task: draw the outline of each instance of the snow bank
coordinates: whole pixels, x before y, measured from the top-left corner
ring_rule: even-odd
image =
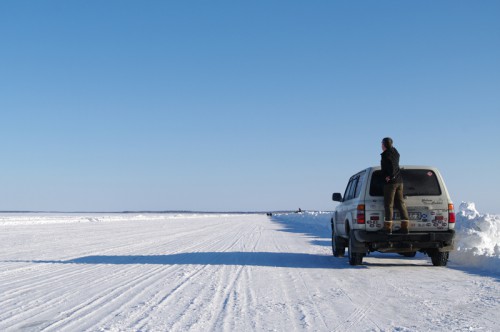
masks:
[[[462,202],[458,208],[456,224],[457,237],[456,248],[458,249],[450,254],[450,260],[454,263],[464,266],[478,268],[498,273],[500,273],[500,216],[496,215],[481,214],[477,211],[474,203],[466,202]]]
[[[332,212],[314,211],[303,211],[305,212],[285,213],[275,213],[272,215],[274,220],[287,224],[300,224],[309,226],[313,228],[330,230],[330,221],[333,214]]]
[[[331,234],[331,230],[330,221],[332,216],[332,212],[310,211],[304,211],[299,213],[273,213],[272,220],[283,225],[284,230],[296,233],[301,233],[316,239],[313,243],[320,243],[327,245],[326,241],[330,242]]]

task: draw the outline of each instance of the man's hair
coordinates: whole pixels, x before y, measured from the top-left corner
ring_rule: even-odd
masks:
[[[382,141],[383,145],[388,149],[392,148],[393,144],[393,140],[389,137],[385,137]]]

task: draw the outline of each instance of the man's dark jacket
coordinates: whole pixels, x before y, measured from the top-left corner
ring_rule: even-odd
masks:
[[[392,147],[385,150],[381,155],[381,167],[384,180],[388,176],[390,177],[390,181],[387,183],[402,183],[402,178],[401,173],[399,165],[399,160],[400,156],[396,148]]]

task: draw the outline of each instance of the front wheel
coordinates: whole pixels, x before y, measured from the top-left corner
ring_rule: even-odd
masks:
[[[431,257],[432,264],[435,266],[446,266],[449,256],[449,252],[440,252],[436,250],[435,252],[434,252],[430,255]]]

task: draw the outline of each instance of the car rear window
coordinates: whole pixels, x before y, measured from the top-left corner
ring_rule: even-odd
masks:
[[[404,187],[404,196],[437,196],[441,195],[441,189],[436,175],[432,170],[418,169],[401,169]],[[381,171],[375,171],[372,175],[370,186],[370,196],[383,196],[383,187],[385,182]]]

